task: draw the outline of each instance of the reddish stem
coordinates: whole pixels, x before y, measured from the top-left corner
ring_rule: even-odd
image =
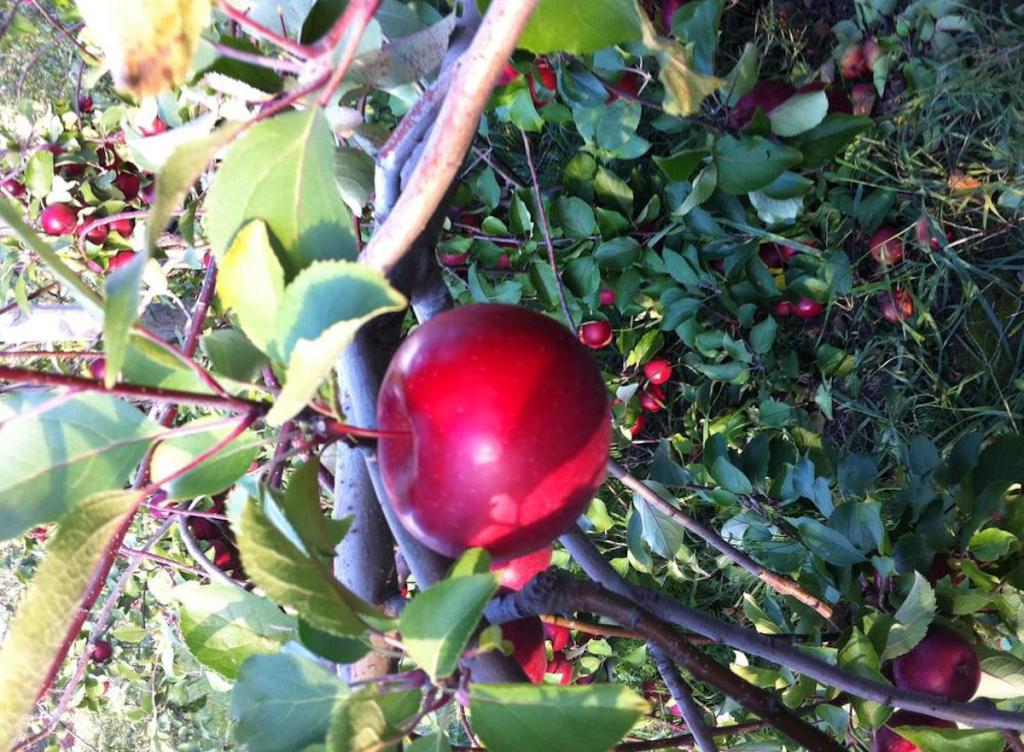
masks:
[[[218,8],[233,21],[248,29],[250,34],[261,37],[293,55],[303,59],[310,59],[316,56],[316,50],[312,48],[298,43],[274,31],[252,19],[248,15],[234,7],[226,0],[219,0]]]
[[[340,41],[343,34],[348,33],[340,58],[331,76],[320,95],[318,102],[321,107],[326,107],[349,68],[356,54],[360,42],[367,26],[380,5],[381,0],[352,0],[338,20],[327,35],[324,55],[333,55],[333,49]]]

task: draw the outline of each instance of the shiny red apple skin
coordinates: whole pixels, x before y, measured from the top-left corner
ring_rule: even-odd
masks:
[[[955,728],[956,724],[950,721],[936,718],[913,712],[900,710],[893,714],[885,725],[876,731],[872,740],[871,752],[921,752],[920,748],[891,729],[901,726],[930,726],[938,728]]]
[[[544,571],[550,566],[553,551],[549,545],[538,550],[500,564],[492,564],[491,571],[497,575],[499,586],[512,591],[519,591],[536,575]]]
[[[112,656],[113,651],[110,643],[102,639],[98,639],[89,647],[89,656],[92,661],[98,663],[102,663],[108,661]]]
[[[604,479],[611,436],[610,405],[596,362],[557,321],[526,308],[494,304],[472,304],[444,312],[413,332],[397,351],[385,375],[378,399],[379,428],[409,435],[381,437],[378,442],[378,455],[384,482],[400,520],[415,537],[434,550],[454,557],[470,547],[484,547],[496,561],[506,561],[549,545],[579,517]]]
[[[139,176],[132,173],[122,172],[114,179],[114,184],[124,196],[126,200],[130,201],[136,198],[139,194],[141,183]]]
[[[572,643],[572,639],[570,631],[566,626],[551,624],[545,622],[543,626],[545,637],[552,642],[552,649],[554,653],[558,653],[566,648]]]
[[[129,264],[136,257],[136,252],[128,250],[124,250],[117,253],[108,260],[107,271],[111,272],[121,268]]]
[[[513,621],[501,625],[502,637],[513,644],[512,657],[521,668],[531,682],[538,685],[543,682],[547,666],[547,659],[543,624],[539,618],[533,617]]]
[[[9,178],[0,185],[4,193],[13,198],[21,198],[26,192],[26,188],[24,184],[16,179],[12,178]]]
[[[546,673],[559,676],[559,684],[564,686],[572,683],[573,673],[574,669],[572,663],[567,659],[563,653],[555,651],[552,660],[547,663],[546,669]]]
[[[667,382],[672,376],[672,368],[670,362],[664,359],[658,358],[647,362],[643,368],[643,372],[646,378],[653,384],[661,385]]]
[[[40,215],[40,225],[46,234],[57,236],[71,234],[77,222],[77,216],[75,211],[71,206],[57,203],[47,206]]]
[[[124,238],[130,238],[134,230],[134,220],[129,218],[120,218],[108,224],[111,232],[116,232]]]
[[[650,383],[640,393],[639,401],[643,410],[647,412],[658,412],[664,407],[666,398],[664,388],[658,384]]]
[[[616,292],[609,288],[601,288],[599,295],[599,299],[600,305],[604,306],[615,305],[617,298]]]
[[[824,312],[825,308],[824,304],[806,297],[801,297],[792,306],[791,310],[792,314],[802,319],[809,320],[818,317]]]
[[[583,324],[579,330],[579,339],[581,343],[593,349],[601,349],[610,344],[613,338],[613,332],[611,324],[606,321],[592,321]]]
[[[642,411],[637,415],[633,424],[629,429],[630,437],[635,439],[643,430],[647,419],[647,413]]]
[[[787,317],[793,314],[793,305],[791,302],[783,300],[776,303],[773,312],[775,316]]]
[[[941,625],[932,625],[925,637],[913,650],[893,660],[893,683],[899,688],[941,696],[960,701],[968,701],[976,692],[980,683],[980,665],[978,657],[970,643],[956,631]]]

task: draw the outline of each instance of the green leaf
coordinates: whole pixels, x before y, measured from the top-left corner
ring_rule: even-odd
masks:
[[[854,628],[845,644],[838,654],[837,659],[839,668],[861,677],[880,682],[886,681],[880,671],[881,662],[874,645],[860,629]],[[889,708],[878,703],[851,697],[854,708],[861,722],[871,727],[879,727],[886,719]]]
[[[15,536],[34,526],[60,518],[88,497],[96,493],[122,487],[153,441],[163,430],[130,404],[110,396],[96,393],[75,396],[41,413],[34,412],[55,396],[52,392],[14,392],[0,397],[0,459],[5,469],[0,476],[0,540]]]
[[[48,546],[47,554],[36,571],[27,592],[9,626],[0,654],[0,749],[10,749],[21,732],[27,717],[34,707],[44,679],[58,654],[66,633],[72,626],[83,597],[101,557],[140,500],[137,493],[129,491],[115,491],[92,495],[64,518]]]
[[[319,555],[327,564],[330,560],[336,547],[351,525],[351,520],[332,520],[325,516],[321,502],[318,475],[320,461],[318,457],[313,456],[292,473],[284,493],[280,495],[280,505],[291,526],[301,538],[308,553]]]
[[[291,538],[275,527],[268,515],[281,513],[273,507],[273,500],[265,499],[263,504],[251,500],[243,507],[239,528],[238,545],[247,575],[279,604],[295,609],[299,616],[317,628],[342,637],[363,634],[368,622],[378,626],[388,621],[380,611],[359,599],[336,580],[323,562],[305,554]]]
[[[336,153],[335,171],[341,195],[351,211],[356,214],[360,213],[368,204],[374,192],[374,179],[375,165],[373,157],[364,151],[350,147],[340,147]]]
[[[884,538],[884,524],[881,517],[881,504],[876,502],[859,502],[847,501],[838,505],[828,519],[828,526],[847,538],[859,550],[865,553],[869,553],[877,548]]]
[[[299,639],[304,646],[317,655],[335,663],[354,663],[370,652],[371,648],[364,639],[346,638],[336,636],[318,629],[300,619],[298,623]]]
[[[882,660],[890,660],[910,651],[924,638],[936,612],[936,601],[935,594],[925,577],[916,571],[914,582],[910,592],[894,616],[895,622],[889,632],[885,649],[882,655]]]
[[[877,461],[871,456],[852,453],[840,460],[837,472],[840,490],[846,495],[863,496],[872,488],[878,476],[878,468]]]
[[[109,389],[116,383],[123,367],[132,327],[137,319],[140,300],[139,293],[143,270],[147,260],[147,253],[138,253],[126,266],[116,270],[105,279],[105,291],[103,329],[103,344],[106,363],[105,384]]]
[[[382,752],[395,749],[404,735],[401,725],[418,711],[421,700],[421,692],[414,690],[384,693],[377,687],[365,687],[349,696],[339,698],[333,712],[327,738],[328,748],[334,752],[359,752],[363,750]]]
[[[234,733],[236,740],[250,752],[294,752],[306,746],[323,740],[328,730],[332,710],[338,698],[348,694],[348,689],[333,673],[316,662],[300,656],[282,653],[274,655],[253,655],[243,664],[231,694],[231,714],[235,722]]]
[[[254,379],[268,361],[265,355],[241,332],[236,329],[219,329],[208,333],[201,338],[201,348],[210,361],[212,370],[216,373],[225,375],[232,379],[246,381]]]
[[[772,133],[781,137],[791,137],[810,130],[820,124],[828,114],[828,100],[824,90],[793,95],[780,105],[772,110],[767,116],[771,124]]]
[[[597,233],[597,225],[593,210],[589,204],[578,198],[572,197],[560,196],[556,203],[556,217],[558,223],[568,237],[577,238],[587,238]]]
[[[38,149],[32,155],[25,166],[24,177],[24,183],[30,194],[39,199],[45,198],[51,189],[54,175],[54,155],[46,149]]]
[[[759,406],[760,416],[760,425],[768,427],[783,427],[789,422],[792,415],[793,407],[787,404],[776,400],[767,399],[761,402]]]
[[[371,319],[384,314],[402,310],[406,305],[406,299],[391,287],[382,275],[362,264],[344,261],[314,262],[287,286],[278,311],[275,339],[270,346],[275,359],[287,365],[285,381],[275,404],[266,417],[270,425],[279,425],[298,413],[315,393],[333,366],[339,354],[351,341],[360,327]]]
[[[715,459],[709,471],[712,477],[725,489],[735,494],[746,495],[753,492],[753,487],[750,481],[740,469],[730,462],[726,456],[722,455]]]
[[[405,747],[405,752],[451,752],[451,746],[444,732],[439,732],[418,738],[409,745]]]
[[[732,194],[743,194],[763,188],[769,185],[787,169],[800,163],[802,156],[800,152],[792,147],[777,143],[761,136],[745,136],[741,138],[726,136],[717,141],[714,151],[715,159],[718,166],[718,184],[721,189]]]
[[[497,590],[497,581],[492,573],[451,578],[441,581],[415,596],[402,613],[399,628],[409,657],[435,679],[450,676],[455,669],[459,658],[480,621],[487,602]]]
[[[325,116],[319,108],[311,107],[306,110],[282,114],[253,126],[233,144],[218,171],[206,199],[207,227],[212,249],[218,260],[227,254],[236,233],[253,219],[264,219],[277,247],[278,256],[290,279],[315,261],[331,259],[354,259],[357,253],[351,215],[340,195],[335,175],[334,137]]]
[[[393,88],[418,81],[437,69],[448,49],[450,36],[455,28],[456,16],[451,12],[436,23],[401,37],[388,40],[378,49],[372,49],[360,55],[354,60],[347,77],[352,82],[375,88]]]
[[[642,247],[633,237],[623,236],[603,242],[595,250],[594,257],[600,266],[613,270],[623,271],[633,266],[642,253]]]
[[[987,528],[973,534],[968,545],[968,549],[978,561],[987,562],[996,561],[1008,553],[1012,548],[1016,548],[1019,541],[1012,533],[996,528]]]
[[[683,546],[684,542],[684,529],[679,522],[647,504],[640,495],[634,493],[633,504],[636,511],[640,516],[642,536],[644,540],[653,552],[666,559],[673,559]],[[646,485],[652,485],[649,481]]]
[[[172,595],[179,603],[180,628],[186,644],[194,657],[206,667],[229,679],[235,679],[244,662],[252,655],[278,653],[285,642],[296,638],[296,619],[285,614],[271,601],[233,586],[214,584],[203,585],[197,582],[187,582],[173,589]]]
[[[515,92],[510,102],[503,111],[507,111],[508,121],[521,131],[539,133],[543,130],[544,120],[539,113],[528,89],[522,88]]]
[[[901,736],[909,740],[924,752],[1001,752],[1005,747],[1005,738],[1001,732],[969,729],[956,729],[927,727],[901,726],[893,729]]]
[[[845,537],[815,520],[811,518],[804,517],[789,520],[795,525],[799,532],[801,540],[813,554],[833,565],[844,567],[863,562],[865,558],[862,553],[853,547]]]
[[[687,149],[675,153],[667,157],[653,156],[654,161],[670,181],[683,182],[689,180],[695,169],[708,154],[707,149]]]
[[[138,98],[154,96],[186,81],[201,32],[209,22],[210,4],[204,0],[179,0],[169,3],[158,0],[141,0],[127,4],[114,0],[76,0],[76,5],[93,38],[100,46],[117,88],[129,91]]]
[[[777,330],[777,324],[773,318],[769,316],[754,326],[751,330],[749,339],[752,351],[759,355],[763,355],[770,351],[774,343]]]
[[[278,311],[285,291],[284,270],[274,252],[265,222],[254,220],[241,229],[235,237],[219,265],[218,294],[226,306],[236,312],[241,329],[252,343],[265,352],[269,352],[278,320]]]
[[[694,45],[683,46],[676,40],[660,36],[638,0],[634,0],[634,7],[641,24],[643,43],[655,56],[659,64],[659,77],[665,89],[664,109],[667,114],[686,117],[697,113],[704,99],[717,91],[725,82],[717,77],[697,72],[694,61]]]
[[[213,159],[217,151],[235,136],[242,127],[243,123],[227,123],[210,133],[177,147],[164,163],[155,181],[155,201],[146,221],[146,244],[150,255],[155,254],[157,241],[167,226],[174,212]]]
[[[718,184],[718,170],[716,164],[712,163],[703,168],[694,180],[690,192],[673,214],[680,217],[684,216],[703,204],[712,196]]]
[[[630,5],[619,0],[542,0],[529,21],[519,41],[518,46],[537,54],[563,51],[575,54],[591,53],[613,45],[634,41],[640,39],[640,28],[638,18]],[[484,10],[489,4],[489,0],[478,0],[479,7]]]
[[[870,118],[839,113],[828,114],[819,125],[795,138],[791,143],[800,150],[803,156],[803,168],[816,169],[826,164],[857,136],[873,127],[874,123]]]
[[[191,499],[204,495],[214,495],[227,489],[246,473],[256,456],[261,444],[260,436],[251,431],[245,431],[215,455],[185,474],[162,486],[170,499]],[[154,451],[152,461],[152,477],[156,480],[171,476],[190,464],[203,453],[214,447],[234,430],[233,425],[219,425],[200,432],[171,437],[160,443]],[[221,422],[219,418],[205,417],[185,425],[192,429],[201,428],[206,423]]]
[[[486,684],[474,683],[471,688],[471,707],[474,729],[488,749],[497,752],[606,752],[618,742],[649,707],[645,701],[628,688],[613,684],[596,684],[580,687],[546,685],[532,686],[521,684]]]

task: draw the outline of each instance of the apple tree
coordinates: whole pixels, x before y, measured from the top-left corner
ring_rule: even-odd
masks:
[[[420,0],[37,2],[5,11],[5,32],[20,14],[77,49],[72,93],[42,114],[23,112],[5,134],[0,205],[3,283],[28,323],[13,328],[0,357],[0,537],[23,541],[31,575],[0,647],[0,747],[22,749],[51,744],[70,709],[108,703],[92,675],[134,644],[156,645],[145,671],[123,664],[120,678],[141,687],[139,718],[153,712],[153,738],[188,717],[158,718],[156,695],[190,713],[214,695],[227,698],[233,744],[251,751],[772,749],[1023,750],[1020,535],[1023,438],[972,434],[948,448],[916,435],[893,457],[835,451],[815,422],[852,383],[852,356],[823,337],[810,356],[786,344],[797,327],[819,327],[831,304],[854,288],[849,254],[801,223],[838,161],[875,126],[859,86],[901,64],[901,48],[849,33],[818,72],[781,81],[758,71],[758,48],[719,49],[720,29],[734,10],[721,0]],[[833,195],[832,223],[854,222],[869,274],[881,278],[920,246],[942,252],[944,229],[924,219],[913,239],[895,223],[892,194]],[[880,310],[893,326],[917,315],[909,292],[891,289]]]

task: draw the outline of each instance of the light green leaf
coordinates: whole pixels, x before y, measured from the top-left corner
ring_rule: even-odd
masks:
[[[815,169],[827,163],[857,136],[873,127],[874,121],[869,117],[849,115],[842,113],[831,113],[819,125],[795,138],[791,143],[802,151],[804,168]]]
[[[61,517],[93,494],[122,487],[152,442],[163,430],[128,403],[110,396],[96,393],[75,396],[41,413],[32,413],[54,397],[54,392],[14,392],[0,397],[0,461],[5,469],[0,476],[0,539],[10,538],[32,527]]]
[[[654,156],[653,159],[669,180],[680,182],[687,181],[701,161],[709,152],[705,149],[687,149],[675,153],[667,157]]]
[[[267,362],[266,356],[258,349],[237,329],[218,329],[204,335],[201,339],[201,348],[210,361],[212,370],[218,374],[223,374],[233,379],[247,381],[256,377]]]
[[[1018,544],[1018,539],[1010,532],[996,528],[987,528],[973,534],[967,549],[979,560],[985,562],[995,561],[1001,558],[1009,552],[1011,548]]]
[[[140,301],[139,293],[143,272],[147,259],[147,253],[137,253],[126,266],[118,269],[108,275],[105,281],[105,291],[103,329],[104,340],[103,344],[106,363],[105,383],[108,388],[116,383],[123,367],[132,328],[137,318]]]
[[[469,641],[481,618],[487,602],[497,590],[497,580],[491,573],[450,578],[437,583],[413,598],[401,615],[400,630],[409,657],[435,679],[449,676],[455,670],[459,658]]]
[[[936,602],[935,593],[924,576],[915,571],[915,580],[910,592],[894,616],[896,622],[889,632],[886,646],[882,656],[883,660],[890,660],[910,651],[924,638],[936,612]]]
[[[255,654],[273,654],[279,652],[284,643],[296,637],[296,619],[285,614],[271,601],[236,587],[217,584],[203,585],[197,582],[187,582],[173,589],[172,595],[179,603],[180,628],[186,644],[193,655],[200,663],[229,679],[235,678],[246,659]]]
[[[265,220],[288,278],[293,277],[316,260],[355,258],[357,252],[351,215],[340,195],[335,174],[334,136],[320,108],[311,107],[306,110],[283,114],[252,126],[231,146],[218,171],[206,199],[207,227],[212,249],[218,260],[227,253],[237,232],[253,219]]]
[[[415,714],[419,708],[422,694],[415,690],[400,692],[382,693],[378,687],[364,687],[350,696],[339,698],[333,711],[327,738],[327,747],[334,752],[361,752],[366,749],[381,752],[394,749],[403,736],[401,724]]]
[[[880,682],[886,681],[880,671],[880,659],[873,644],[860,629],[854,628],[847,642],[839,652],[837,658],[839,668],[865,678]],[[872,727],[877,727],[884,721],[889,710],[886,706],[851,696],[851,701],[861,722]]]
[[[332,710],[338,698],[347,695],[349,690],[334,673],[312,660],[296,655],[282,653],[274,655],[254,655],[243,663],[231,695],[231,715],[235,721],[234,736],[250,752],[293,752],[323,740],[328,730]]]
[[[103,553],[140,500],[136,492],[114,491],[94,495],[83,502],[64,519],[48,546],[47,554],[37,570],[16,614],[10,623],[7,635],[0,652],[0,749],[10,749],[23,728],[27,716],[35,706],[42,683],[60,648],[66,632],[71,628],[82,599]]]
[[[271,425],[279,425],[299,412],[313,395],[333,366],[339,354],[351,341],[358,329],[369,320],[384,314],[402,310],[406,305],[406,299],[391,287],[382,275],[362,264],[344,261],[316,262],[302,272],[286,289],[278,310],[276,336],[270,347],[276,360],[288,364],[285,380],[277,401],[266,418]]]
[[[265,352],[269,352],[278,322],[278,312],[285,290],[284,271],[272,247],[266,224],[260,220],[254,220],[243,227],[235,237],[220,264],[218,283],[218,294],[227,306],[236,312],[240,326],[251,342]]]
[[[560,196],[555,204],[557,222],[568,237],[579,238],[585,238],[594,235],[597,231],[597,224],[592,207],[584,201],[576,197]]]
[[[928,727],[901,726],[893,729],[900,735],[911,741],[924,752],[1001,752],[1005,747],[1005,738],[1001,731],[965,729],[955,729]]]
[[[227,489],[245,474],[255,458],[261,443],[260,437],[252,431],[245,431],[217,454],[182,476],[162,486],[170,499],[190,499],[205,495],[214,495]],[[152,461],[152,477],[156,480],[173,475],[228,436],[235,429],[230,425],[220,425],[201,432],[172,437],[160,443],[154,451]],[[219,422],[219,418],[201,418],[186,425],[191,428],[200,428],[206,423]]]
[[[320,459],[314,455],[293,472],[284,493],[280,495],[280,506],[292,527],[300,537],[308,553],[320,556],[327,563],[333,555],[335,548],[350,526],[353,519],[339,520],[329,519],[324,513],[320,498],[320,487],[318,477]]]
[[[580,687],[546,685],[532,686],[521,684],[474,684],[471,689],[471,707],[474,729],[489,750],[496,752],[605,752],[613,747],[649,708],[648,704],[631,690],[616,684],[596,684]]]
[[[791,137],[807,131],[819,125],[824,119],[828,113],[828,100],[824,91],[817,91],[794,95],[768,113],[768,118],[771,124],[772,133],[781,137]]]
[[[575,54],[592,53],[610,46],[640,39],[639,21],[632,6],[619,0],[541,0],[519,41],[519,47],[537,54],[563,51]],[[484,10],[489,4],[489,0],[478,0],[478,5]]]
[[[374,181],[375,165],[373,157],[364,151],[350,147],[342,147],[337,150],[335,166],[337,180],[342,197],[352,212],[358,214],[366,207],[374,193]]]
[[[32,155],[25,166],[24,177],[24,184],[32,196],[42,199],[50,192],[54,176],[54,154],[46,149],[38,149]]]
[[[146,222],[146,246],[151,255],[155,252],[157,241],[167,226],[175,210],[181,203],[187,193],[203,173],[218,151],[238,133],[243,123],[227,123],[210,133],[191,140],[175,149],[167,158],[157,176],[155,184],[155,200]]]
[[[251,500],[243,507],[239,528],[238,544],[246,572],[268,595],[280,604],[294,609],[301,618],[320,629],[339,636],[362,635],[368,623],[384,627],[390,622],[379,610],[359,599],[334,578],[328,568],[319,559],[309,556],[273,524],[268,514],[281,515],[280,511],[271,508],[272,500],[266,498],[267,512],[259,502]]]

